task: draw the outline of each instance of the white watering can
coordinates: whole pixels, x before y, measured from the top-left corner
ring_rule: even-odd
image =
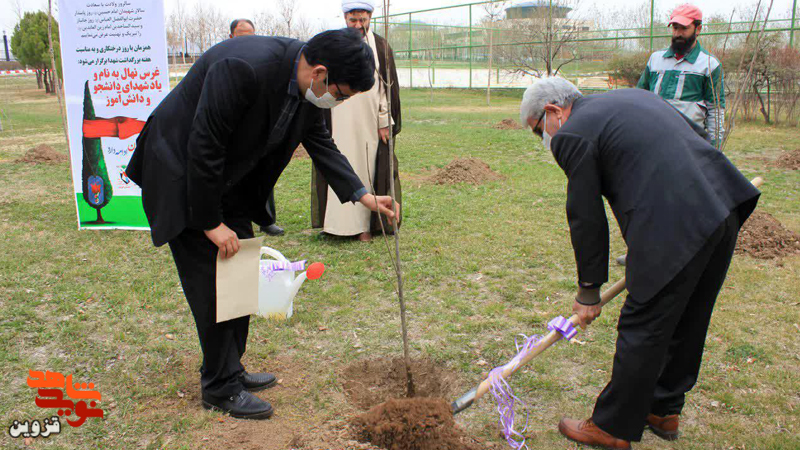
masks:
[[[258,314],[264,317],[280,319],[291,318],[293,311],[293,301],[302,284],[307,279],[316,279],[322,276],[325,270],[325,266],[319,262],[314,263],[309,266],[308,270],[295,277],[295,271],[304,268],[305,262],[292,263],[276,250],[265,246],[260,249],[260,256],[267,255],[275,259],[261,259],[259,263]]]

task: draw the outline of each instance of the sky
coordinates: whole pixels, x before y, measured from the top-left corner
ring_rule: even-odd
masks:
[[[340,1],[332,0],[296,0],[299,14],[310,20],[312,24],[321,28],[337,28],[344,25]],[[164,0],[167,14],[181,1],[190,10],[191,6],[201,2],[207,5],[214,5],[231,18],[250,16],[257,11],[274,8],[277,0],[224,0],[224,9],[219,6],[221,2],[212,0]],[[25,11],[47,10],[47,0],[0,0],[0,28],[10,36],[17,21],[14,5],[20,4]],[[734,7],[740,8],[748,6],[752,8],[757,2],[752,0],[692,0],[691,3],[699,7],[705,15],[718,14],[728,16]],[[470,0],[391,0],[391,13],[398,13],[468,3]],[[645,0],[580,0],[583,8],[593,7],[600,8],[624,8]],[[466,20],[466,7],[456,12],[450,11],[433,15],[419,16],[423,20],[434,18],[438,21],[456,23]],[[793,0],[774,0],[772,17],[789,17]],[[658,10],[668,11],[673,7],[688,1],[686,0],[656,0]],[[521,3],[521,0],[516,0],[508,3]],[[768,5],[768,0],[763,1]],[[382,4],[382,0],[377,1]]]

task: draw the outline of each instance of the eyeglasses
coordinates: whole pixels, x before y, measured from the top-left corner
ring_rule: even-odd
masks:
[[[344,94],[341,90],[338,84],[335,84],[338,95],[339,96],[334,99],[339,102],[344,101],[350,98],[352,96]],[[327,80],[326,82],[326,87],[327,85]]]

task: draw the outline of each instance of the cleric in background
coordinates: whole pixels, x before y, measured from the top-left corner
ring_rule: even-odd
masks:
[[[356,30],[345,29],[322,32],[307,42],[277,37],[246,36],[221,42],[203,53],[180,82],[152,113],[140,135],[126,173],[141,187],[143,204],[155,246],[169,244],[185,294],[196,323],[203,356],[201,371],[202,406],[221,410],[235,417],[260,419],[272,416],[272,405],[249,393],[275,385],[276,377],[269,373],[249,374],[242,365],[249,325],[249,316],[216,323],[216,259],[233,257],[239,250],[239,238],[253,238],[252,221],[265,227],[271,219],[265,207],[277,180],[301,142],[325,176],[340,202],[355,202],[393,217],[391,198],[369,194],[326,130],[322,112],[361,92],[369,91],[375,83],[373,54]]]
[[[266,234],[273,236],[279,236],[284,234],[284,230],[276,224],[276,211],[274,199],[274,191],[270,193],[267,203],[266,208],[269,219],[269,224],[265,226],[261,226],[260,230]],[[255,31],[254,24],[248,19],[234,19],[230,25],[230,38],[254,35]]]
[[[385,39],[373,31],[370,25],[375,0],[342,0],[342,8],[346,25],[359,31],[372,52],[377,64],[374,76],[378,82],[368,91],[348,102],[335,110],[325,112],[327,125],[337,146],[347,158],[365,186],[372,186],[377,195],[390,195],[390,181],[393,173],[397,201],[401,203],[401,191],[397,157],[393,155],[393,171],[390,170],[389,140],[395,138],[401,127],[399,86],[393,51]],[[320,170],[316,166],[312,172],[312,191],[311,195],[312,227],[322,228],[325,233],[340,236],[355,236],[362,241],[369,241],[374,233],[380,234],[382,228],[391,234],[394,228],[388,224],[381,225],[379,215],[358,204],[343,204],[337,201]],[[390,75],[392,85],[388,93],[384,82]],[[388,108],[388,94],[391,99],[391,112]]]
[[[572,83],[556,77],[537,80],[526,90],[521,105],[521,118],[544,143],[568,178],[566,210],[577,265],[578,291],[573,309],[585,327],[601,313],[599,290],[608,279],[609,233],[603,198],[607,198],[629,250],[625,284],[629,293],[621,311],[611,380],[597,399],[592,417],[583,421],[564,418],[559,425],[560,432],[573,441],[615,449],[630,449],[630,441],[640,441],[646,424],[661,438],[676,439],[679,434],[679,418],[687,395],[697,380],[712,310],[727,273],[740,227],[755,208],[760,193],[721,152],[716,151],[704,138],[704,131],[653,93],[638,89],[624,89],[584,97]]]

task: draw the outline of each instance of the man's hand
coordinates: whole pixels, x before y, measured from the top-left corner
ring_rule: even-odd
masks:
[[[219,249],[219,254],[221,259],[226,259],[231,257],[239,251],[240,246],[237,234],[223,223],[222,222],[219,226],[211,230],[205,230],[204,233]]]
[[[584,305],[580,303],[576,300],[573,305],[573,312],[578,316],[579,320],[579,325],[585,329],[589,324],[601,314],[602,307],[598,304],[594,305]]]
[[[384,128],[379,128],[378,131],[379,137],[383,143],[387,144],[390,137],[390,129],[391,128],[388,127]]]
[[[379,212],[391,220],[394,220],[395,216],[393,209],[393,202],[390,196],[376,196],[372,194],[366,194],[358,201],[373,212]],[[396,210],[399,210],[399,203],[394,202]]]

